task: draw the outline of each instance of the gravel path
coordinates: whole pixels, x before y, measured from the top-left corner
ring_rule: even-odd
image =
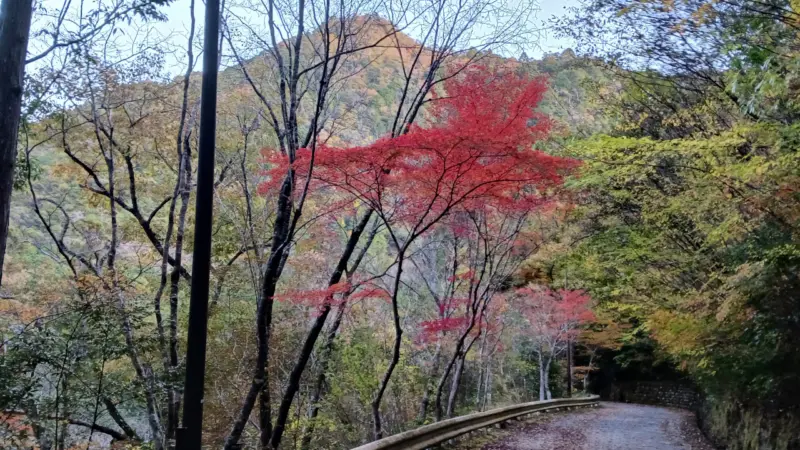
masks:
[[[694,416],[691,412],[679,409],[620,403],[612,403],[604,402],[599,408],[574,410],[564,413],[557,413],[530,421],[518,423],[510,430],[512,434],[484,446],[482,450],[702,450],[713,450],[697,428]]]

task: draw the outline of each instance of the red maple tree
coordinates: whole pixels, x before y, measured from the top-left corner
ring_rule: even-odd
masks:
[[[346,193],[364,202],[392,224],[404,224],[410,237],[423,232],[455,208],[490,203],[507,207],[519,207],[521,198],[537,204],[549,188],[560,184],[566,171],[575,167],[578,161],[553,156],[531,148],[548,134],[552,121],[535,110],[546,89],[546,82],[540,78],[530,79],[510,73],[497,73],[484,67],[474,67],[449,79],[444,85],[445,94],[434,99],[428,120],[432,125],[425,128],[413,125],[407,134],[381,139],[370,145],[343,148],[318,145],[313,156],[313,166],[308,162],[312,159],[311,149],[300,150],[294,165],[299,178],[312,177],[318,195],[331,196],[330,188]],[[282,155],[276,153],[272,173],[278,181],[286,168],[279,162],[286,161]]]
[[[299,150],[291,167],[299,184],[306,185],[308,195],[319,197],[321,204],[329,204],[332,197],[341,202],[356,200],[378,216],[384,226],[396,254],[392,274],[394,278],[390,292],[395,333],[395,343],[391,360],[372,402],[376,439],[382,435],[379,410],[383,394],[399,359],[402,328],[397,304],[404,264],[410,246],[422,235],[432,229],[446,217],[455,213],[467,214],[488,208],[506,212],[529,211],[546,203],[551,189],[561,184],[564,176],[577,166],[577,161],[550,155],[534,148],[536,142],[547,136],[552,121],[535,110],[547,87],[543,78],[532,79],[512,73],[475,66],[448,77],[438,95],[431,98],[427,127],[411,126],[406,134],[383,138],[369,145],[343,148],[318,144],[313,148]],[[262,193],[275,190],[290,166],[286,156],[276,151],[270,158],[271,168],[267,173],[268,179],[261,187]],[[329,308],[338,292],[318,291],[305,298],[318,298]],[[480,315],[475,311],[470,322],[480,330]],[[451,316],[450,327],[460,320]]]
[[[516,295],[519,300],[519,307],[530,326],[530,335],[539,364],[540,378],[540,400],[551,399],[549,387],[549,370],[551,363],[568,349],[568,342],[576,340],[579,334],[581,325],[594,320],[594,315],[590,308],[591,298],[582,290],[570,290],[562,289],[555,291],[545,287],[537,286],[530,286],[516,290]]]

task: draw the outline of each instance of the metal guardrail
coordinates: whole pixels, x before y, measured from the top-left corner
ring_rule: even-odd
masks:
[[[449,419],[390,436],[386,438],[358,447],[352,450],[422,450],[454,438],[463,434],[509,420],[524,415],[542,411],[567,407],[590,406],[596,405],[599,400],[598,396],[538,401],[515,405]]]

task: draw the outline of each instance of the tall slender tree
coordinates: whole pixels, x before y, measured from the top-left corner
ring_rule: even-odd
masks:
[[[0,286],[2,286],[3,266],[5,257],[10,216],[10,206],[17,155],[17,139],[24,86],[23,81],[29,34],[32,18],[33,0],[3,0],[0,4]]]

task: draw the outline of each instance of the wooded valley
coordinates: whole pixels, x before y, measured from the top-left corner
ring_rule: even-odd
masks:
[[[434,421],[527,401],[607,392],[627,380],[665,380],[694,388],[703,400],[697,413],[706,434],[731,449],[800,449],[800,70],[800,5],[793,0],[584,0],[560,17],[538,17],[536,2],[511,0],[221,0],[217,94],[203,430],[204,449],[347,449]],[[0,271],[0,447],[12,449],[175,449],[183,406],[190,288],[193,278],[198,184],[204,2],[193,0],[3,0],[0,17],[0,94],[1,205],[3,213]],[[544,29],[574,43],[573,49],[529,58]],[[183,3],[188,27],[164,35],[158,26]],[[24,75],[20,89],[12,81],[17,66]]]

